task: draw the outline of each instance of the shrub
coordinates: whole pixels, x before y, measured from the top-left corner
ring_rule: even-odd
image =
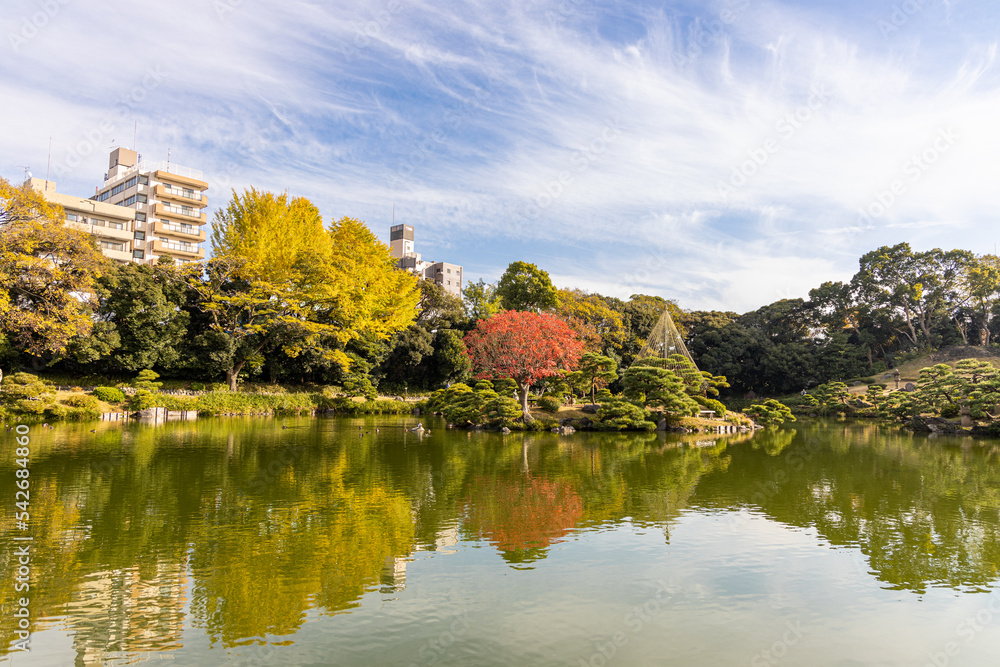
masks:
[[[493,381],[493,388],[497,393],[499,395],[505,397],[513,397],[515,392],[519,390],[515,381],[509,378],[504,378]]]
[[[160,375],[149,369],[139,371],[139,373],[136,378],[132,383],[132,386],[138,390],[155,391],[160,389],[164,383],[155,381]]]
[[[743,411],[745,414],[753,419],[762,426],[766,426],[779,425],[786,421],[797,421],[790,409],[785,405],[774,399],[770,399],[761,403],[753,405]]]
[[[98,399],[107,403],[121,403],[125,401],[125,394],[120,389],[111,387],[96,387],[91,394]]]
[[[133,411],[137,411],[157,407],[162,407],[157,395],[147,390],[141,389],[128,398],[128,408]]]
[[[558,398],[549,396],[544,396],[538,399],[538,404],[541,409],[552,414],[558,412],[561,406],[561,402]]]
[[[99,401],[95,396],[81,395],[74,395],[68,397],[62,401],[65,405],[75,408],[82,408],[90,411],[94,413],[98,413],[100,408]]]
[[[655,424],[646,420],[646,414],[645,410],[621,398],[613,398],[602,403],[597,415],[597,420],[594,424],[594,428],[598,430],[634,430],[649,431],[655,429]]]
[[[48,418],[52,420],[57,420],[64,419],[69,415],[70,409],[63,405],[59,404],[47,405],[42,412],[37,412],[33,414],[43,414]]]
[[[55,394],[55,390],[36,376],[21,372],[8,376],[2,384],[2,398],[9,402],[18,402],[22,400],[32,400],[49,401]]]
[[[41,415],[45,413],[47,408],[51,407],[49,403],[41,400],[36,400],[22,399],[15,402],[13,405],[15,412],[27,415]]]
[[[942,418],[949,419],[957,417],[960,415],[960,406],[954,403],[950,403],[943,406],[941,410],[940,415]]]
[[[727,408],[722,402],[715,399],[698,396],[694,396],[695,401],[703,408],[709,410],[713,410],[718,418],[724,418],[727,412]]]
[[[192,391],[203,391],[206,389],[206,385],[204,383],[196,382],[192,382],[190,386]]]
[[[520,404],[515,399],[497,394],[495,398],[491,397],[487,398],[485,406],[485,421],[486,425],[497,428],[504,427],[512,427],[522,421],[523,417],[523,413]]]

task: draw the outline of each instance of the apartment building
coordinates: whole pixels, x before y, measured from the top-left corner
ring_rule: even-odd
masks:
[[[463,279],[463,267],[452,263],[424,261],[421,254],[415,252],[415,241],[414,228],[409,225],[395,225],[390,228],[390,248],[392,256],[398,260],[397,266],[418,276],[433,281],[450,293],[458,297],[462,297]]]
[[[103,254],[111,259],[121,262],[132,261],[135,230],[136,211],[132,209],[58,193],[55,182],[37,178],[30,178],[27,183],[33,189],[40,193],[49,202],[61,206],[65,212],[65,221],[68,226],[88,232],[94,236]]]
[[[143,162],[135,151],[118,147],[110,154],[108,171],[103,184],[91,199],[97,202],[116,205],[134,210],[135,217],[131,249],[131,260],[139,262],[154,262],[162,255],[181,262],[196,261],[205,259],[204,243],[206,239],[208,182],[202,180],[202,172],[166,162],[151,164]]]

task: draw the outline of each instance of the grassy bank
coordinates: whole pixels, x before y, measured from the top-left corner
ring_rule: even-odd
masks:
[[[272,415],[326,412],[344,415],[409,414],[415,406],[411,403],[387,398],[367,399],[340,395],[333,390],[288,392],[279,387],[275,393],[218,390],[200,392],[193,395],[181,395],[152,390],[140,390],[128,396],[115,387],[97,387],[89,392],[77,387],[68,390],[57,390],[50,384],[28,374],[14,374],[4,382],[0,406],[0,417],[7,419],[56,421],[61,420],[95,420],[105,413],[119,412],[132,413],[151,408],[164,408],[168,410],[197,412],[200,416]]]

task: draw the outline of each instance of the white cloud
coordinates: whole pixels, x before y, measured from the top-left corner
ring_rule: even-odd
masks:
[[[461,235],[497,247],[509,236],[527,242],[512,248],[569,284],[610,290],[634,263],[636,252],[671,253],[670,276],[639,281],[638,288],[680,300],[684,306],[746,310],[853,272],[858,256],[879,244],[906,241],[992,251],[994,161],[1000,141],[995,43],[990,42],[981,26],[953,27],[963,20],[956,7],[946,8],[953,22],[944,27],[930,9],[887,40],[874,27],[881,7],[859,20],[772,2],[728,3],[735,18],[724,27],[711,12],[694,20],[668,8],[650,12],[625,4],[616,15],[593,3],[405,3],[392,0],[358,3],[238,2],[221,18],[211,4],[186,0],[163,12],[142,4],[70,3],[14,56],[0,60],[0,96],[18,103],[0,106],[0,124],[19,130],[4,137],[0,171],[15,180],[23,163],[39,171],[51,135],[56,162],[97,135],[81,164],[59,186],[82,195],[99,182],[110,143],[131,144],[132,123],[138,120],[140,151],[202,169],[214,184],[213,201],[220,204],[231,186],[285,190],[313,198],[328,216],[357,215],[381,233],[392,206],[427,239]],[[940,131],[952,127],[959,137],[914,179],[906,170],[913,157],[932,148]],[[869,227],[860,226],[858,211],[870,207],[896,180],[907,186]],[[115,107],[158,65],[168,72],[163,81],[125,109]],[[626,14],[645,34],[615,41],[599,29]],[[718,189],[740,168],[754,172],[725,198]],[[12,17],[27,15],[35,5],[27,0],[13,2]],[[806,107],[816,85],[830,91],[828,100]],[[488,266],[474,253],[450,260]],[[572,259],[559,254],[568,239],[575,248]],[[107,118],[113,129],[93,134]]]

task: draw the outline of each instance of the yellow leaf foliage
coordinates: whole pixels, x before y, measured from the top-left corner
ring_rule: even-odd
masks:
[[[63,208],[46,202],[41,194],[27,186],[17,187],[0,178],[0,330],[20,349],[34,356],[63,352],[71,337],[89,334],[92,323],[87,307],[94,296],[94,282],[101,274],[107,262],[88,233],[65,226]]]

